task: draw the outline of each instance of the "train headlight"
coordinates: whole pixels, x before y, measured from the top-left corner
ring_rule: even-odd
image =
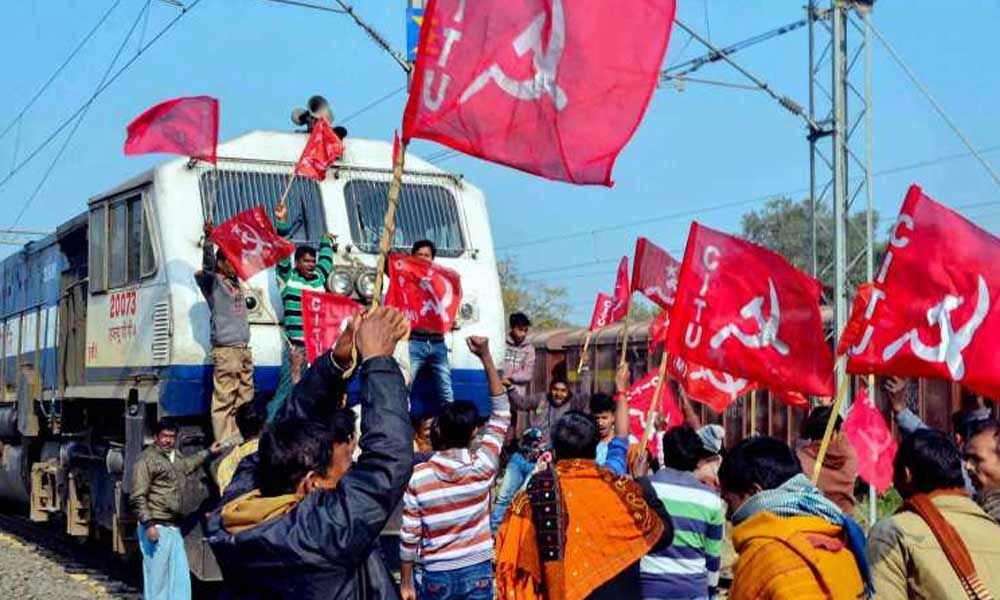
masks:
[[[326,283],[327,289],[334,293],[345,296],[350,295],[353,285],[353,279],[350,272],[345,270],[334,270],[329,276]]]
[[[245,299],[246,308],[250,311],[255,311],[258,307],[259,303],[255,295],[251,294],[248,294]]]
[[[356,285],[356,290],[361,297],[367,300],[371,300],[374,294],[376,275],[374,271],[365,271],[357,277]]]

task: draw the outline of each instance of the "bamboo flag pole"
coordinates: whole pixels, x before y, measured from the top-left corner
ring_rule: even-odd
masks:
[[[292,187],[296,176],[294,167],[293,170],[282,193],[278,202],[278,205],[284,205]]]
[[[653,400],[647,410],[646,417],[646,425],[640,447],[640,452],[645,452],[652,435],[654,428],[654,420],[659,411],[657,410],[660,404],[660,400],[664,385],[666,385],[666,373],[668,362],[668,355],[666,351],[663,351],[658,371],[658,377],[657,384],[654,391]]]
[[[577,369],[576,371],[578,376],[581,373],[584,365],[585,358],[588,354],[592,336],[594,332],[589,330],[586,335],[584,344],[581,353]]]
[[[750,421],[749,432],[750,436],[756,435],[756,390],[752,390],[750,393]]]
[[[629,298],[627,306],[626,316],[624,326],[624,331],[622,341],[620,363],[623,365],[627,363],[627,347],[631,322],[631,294],[629,294]]]
[[[402,180],[405,162],[405,155],[409,140],[403,139],[400,144],[400,150],[395,162],[393,172],[393,177],[388,194],[388,203],[384,220],[384,226],[380,242],[378,259],[371,308],[377,308],[381,302],[384,275],[386,270],[387,259],[395,232],[395,217],[402,185]]]
[[[818,481],[822,467],[835,426],[837,418],[846,399],[849,380],[845,370],[845,372],[839,383],[834,403],[832,409],[817,456],[812,475],[812,480],[814,484]]]

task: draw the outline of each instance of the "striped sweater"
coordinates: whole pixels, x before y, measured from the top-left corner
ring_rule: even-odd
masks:
[[[492,413],[486,426],[481,445],[474,454],[467,449],[451,449],[434,453],[428,461],[416,466],[404,494],[400,553],[401,561],[418,562],[428,571],[447,571],[490,561],[493,557],[493,543],[489,519],[490,492],[497,474],[500,452],[505,433],[510,423],[509,399],[504,395],[492,397]]]
[[[302,288],[317,291],[325,291],[325,283],[333,267],[333,251],[329,236],[324,236],[319,248],[315,270],[311,278],[305,278],[295,269],[290,256],[283,259],[276,265],[276,274],[282,299],[284,319],[283,323],[286,335],[290,341],[302,343],[304,338],[303,331],[301,303]],[[287,222],[276,221],[276,230],[279,235],[287,237],[290,231],[290,226]]]
[[[698,599],[715,598],[718,591],[720,559],[725,513],[724,505],[718,495],[707,486],[698,481],[692,473],[663,468],[650,478],[650,482],[672,518],[674,529],[673,542],[669,547],[646,556],[640,562],[642,599]]]

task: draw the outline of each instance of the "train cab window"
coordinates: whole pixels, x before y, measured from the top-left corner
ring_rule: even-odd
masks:
[[[393,249],[408,252],[413,243],[422,239],[429,239],[437,245],[438,256],[457,257],[463,253],[465,246],[456,199],[446,187],[438,185],[405,183],[402,190],[396,215],[396,229]],[[347,183],[343,190],[348,210],[352,237],[358,248],[367,253],[377,253],[384,222],[389,182],[357,179]]]
[[[106,280],[107,205],[99,205],[90,211],[89,236],[89,288],[91,292],[100,292],[107,289]]]
[[[148,222],[144,209],[141,195],[135,195],[103,205],[98,206],[90,212],[90,288],[93,293],[132,285],[155,272],[155,260]]]
[[[220,223],[231,218],[237,214],[259,205],[264,207],[270,218],[274,219],[274,209],[288,182],[288,174],[229,170],[210,170],[201,175],[199,182],[201,197],[206,214],[212,212],[214,223]],[[326,233],[320,189],[316,181],[296,176],[286,198],[291,228],[289,237],[296,242],[317,242]]]

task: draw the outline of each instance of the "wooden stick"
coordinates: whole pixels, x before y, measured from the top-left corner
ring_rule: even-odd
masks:
[[[584,344],[582,349],[578,366],[576,371],[578,376],[582,371],[584,365],[584,361],[586,356],[589,351],[589,347],[593,333],[593,331],[588,331],[586,335]]]
[[[818,480],[822,467],[835,426],[838,417],[843,404],[846,399],[849,380],[846,371],[839,384],[835,401],[833,405],[832,409],[817,456],[813,471],[812,478],[814,485]]]
[[[278,205],[284,205],[292,187],[296,176],[294,168],[289,178],[285,188],[278,202]]]
[[[628,302],[622,342],[620,364],[627,364],[627,347],[629,335],[629,330],[631,323],[631,296],[630,294]]]
[[[668,354],[664,351],[662,354],[658,372],[658,379],[653,398],[647,411],[646,418],[646,425],[641,442],[640,451],[645,452],[654,430],[654,420],[659,412],[660,399],[663,388],[666,383],[666,373],[668,362]]]
[[[408,141],[404,139],[401,142],[399,156],[394,166],[393,177],[388,194],[388,203],[384,221],[384,226],[381,238],[371,308],[377,308],[381,302],[384,275],[386,270],[387,260],[395,233],[395,217],[402,186],[402,180],[405,161],[405,157]]]
[[[756,431],[756,390],[752,390],[750,394],[750,421],[749,432],[750,436],[755,435]]]

